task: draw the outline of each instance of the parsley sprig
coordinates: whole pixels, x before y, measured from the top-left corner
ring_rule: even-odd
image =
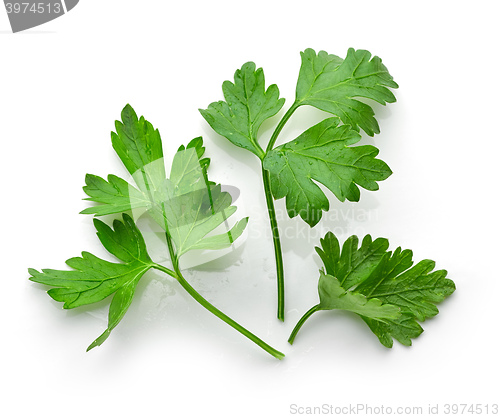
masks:
[[[455,291],[455,283],[447,277],[446,270],[434,270],[435,264],[433,260],[423,260],[414,265],[412,250],[403,250],[399,247],[393,251],[388,251],[389,243],[385,238],[372,239],[370,235],[365,236],[361,244],[356,236],[349,237],[341,247],[337,237],[330,231],[320,242],[322,246],[315,249],[324,263],[324,270],[320,271],[318,290],[320,302],[305,313],[293,330],[288,341],[292,344],[297,334],[307,319],[316,312],[324,310],[343,310],[352,312],[360,316],[383,345],[389,348],[393,346],[393,338],[407,346],[424,331],[419,323],[438,314],[437,304],[441,302]]]
[[[280,237],[274,204],[274,199],[286,198],[287,213],[291,217],[299,216],[312,227],[320,221],[323,211],[329,210],[329,200],[314,182],[318,182],[330,189],[339,200],[359,201],[360,195],[359,186],[369,190],[378,190],[378,182],[387,178],[392,172],[385,163],[377,159],[378,149],[369,145],[352,147],[360,138],[359,129],[372,136],[380,131],[372,107],[357,98],[370,99],[383,105],[397,101],[391,90],[399,87],[380,60],[365,50],[355,50],[351,48],[344,59],[321,50],[318,54],[310,48],[301,53],[302,60],[297,83],[295,99],[276,126],[264,152],[258,140],[259,129],[265,120],[277,114],[286,101],[279,97],[279,88],[274,84],[265,89],[264,71],[252,62],[245,63],[234,75],[234,82],[225,81],[222,86],[225,101],[212,102],[207,109],[200,109],[201,114],[212,128],[235,145],[254,153],[261,160],[263,184],[273,239],[277,274],[278,318],[283,321],[285,305],[284,286],[284,272]],[[298,108],[305,105],[315,107],[335,116],[324,120],[288,143],[275,147],[276,142],[284,126]]]
[[[115,220],[112,228],[100,220],[93,219],[98,237],[105,248],[121,262],[117,263],[104,260],[84,251],[81,257],[70,258],[66,263],[73,271],[45,269],[40,272],[34,269],[29,270],[32,281],[52,286],[48,293],[55,301],[63,302],[66,309],[92,304],[113,295],[110,306],[107,329],[89,346],[88,350],[102,344],[125,315],[132,301],[137,284],[148,270],[157,269],[176,279],[179,283],[198,303],[276,358],[281,359],[284,355],[273,348],[211,304],[192,287],[184,277],[181,268],[181,257],[191,250],[217,250],[230,247],[246,228],[248,218],[241,219],[230,229],[222,232],[228,220],[235,212],[230,194],[221,190],[221,186],[208,180],[207,171],[211,160],[204,157],[205,149],[201,138],[195,138],[186,146],[181,146],[174,155],[170,175],[166,177],[160,133],[143,117],[138,118],[131,106],[127,105],[122,112],[122,121],[116,121],[116,132],[112,132],[112,145],[134,180],[135,186],[116,176],[110,174],[107,181],[95,175],[87,175],[84,190],[89,200],[99,204],[85,209],[82,213],[100,215],[122,213],[122,220]],[[153,261],[148,254],[144,238],[131,216],[124,211],[141,214],[145,211],[163,228],[172,268],[166,267]]]

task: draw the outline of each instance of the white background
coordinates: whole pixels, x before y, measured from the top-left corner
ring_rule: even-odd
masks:
[[[446,403],[490,404],[499,402],[498,232],[499,76],[498,30],[496,1],[313,1],[199,1],[173,2],[114,0],[83,0],[66,16],[23,33],[11,34],[6,13],[0,10],[0,50],[1,56],[0,127],[2,171],[1,200],[1,377],[6,386],[0,394],[2,416],[152,416],[293,417],[291,405],[305,406],[364,404],[387,407],[440,405],[442,412]],[[81,187],[86,173],[126,175],[111,147],[109,133],[126,102],[161,130],[167,160],[179,145],[203,134],[212,163],[210,178],[242,189],[238,204],[251,218],[247,241],[235,252],[186,274],[189,281],[211,302],[287,355],[280,363],[196,304],[180,287],[160,274],[148,272],[127,315],[104,345],[86,354],[85,347],[106,328],[106,303],[94,308],[65,311],[45,294],[45,288],[28,281],[27,268],[65,268],[64,261],[86,250],[108,258],[97,240],[90,217],[78,214],[86,205]],[[212,132],[197,110],[222,97],[221,84],[249,59],[264,68],[267,84],[277,83],[289,106],[293,100],[301,50],[309,47],[342,56],[350,46],[368,50],[381,57],[400,86],[395,104],[375,107],[382,134],[362,141],[375,144],[394,173],[375,193],[362,190],[360,203],[340,203],[331,198],[333,211],[312,232],[298,219],[280,222],[288,236],[283,241],[287,286],[286,323],[275,320],[275,275],[258,160]],[[352,233],[389,237],[392,247],[413,248],[416,260],[430,258],[447,271],[458,287],[456,293],[440,306],[440,315],[424,323],[425,333],[409,348],[396,344],[387,350],[357,317],[337,312],[319,312],[306,323],[292,347],[286,341],[297,319],[318,300],[316,289],[320,261],[313,249],[326,229],[334,229],[343,240]],[[302,109],[282,133],[288,139],[318,120],[319,113]],[[263,130],[263,144],[278,119],[274,118]],[[276,208],[282,212],[285,202],[279,201]]]

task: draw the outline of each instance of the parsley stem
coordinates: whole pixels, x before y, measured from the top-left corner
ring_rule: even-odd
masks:
[[[179,265],[178,258],[175,252],[172,240],[169,232],[167,228],[167,230],[165,233],[169,253],[174,270],[176,275],[178,274],[179,270]],[[168,226],[165,227],[168,228]]]
[[[295,101],[282,118],[279,122],[274,131],[270,139],[266,149],[266,154],[270,151],[272,150],[281,131],[287,122],[295,111],[300,106],[300,102]]]
[[[278,304],[277,316],[279,320],[284,321],[284,307],[285,303],[284,290],[284,270],[281,245],[278,225],[277,222],[273,196],[270,187],[270,173],[262,167],[262,174],[266,200],[272,235],[273,240],[277,275],[277,282]]]
[[[252,333],[240,325],[214,306],[204,298],[186,281],[181,272],[179,265],[179,259],[175,251],[174,244],[170,235],[167,222],[165,220],[165,235],[170,256],[174,271],[171,270],[161,265],[157,264],[153,267],[174,277],[187,292],[199,303],[210,312],[248,338],[274,357],[281,360],[284,356],[284,354],[276,350]],[[165,214],[165,210],[163,206],[163,213]],[[166,217],[164,214],[164,220]]]
[[[274,204],[274,200],[271,189],[269,172],[265,170],[263,164],[264,158],[262,158],[262,177],[271,229],[274,247],[277,278],[277,295],[278,303],[277,316],[279,320],[284,321],[285,300],[284,279],[284,270],[282,252],[278,226]],[[270,139],[266,150],[266,154],[272,150],[281,131],[288,120],[299,106],[299,102],[294,102],[294,104],[289,108],[276,127]]]
[[[307,319],[313,314],[321,309],[319,304],[314,306],[305,313],[302,317],[297,323],[292,332],[288,340],[289,344],[293,344],[295,338],[298,332]]]
[[[176,278],[182,287],[201,305],[220,319],[245,336],[274,357],[280,360],[284,358],[284,354],[273,348],[255,335],[223,313],[204,298],[188,283],[182,275],[178,267],[176,269]],[[167,269],[160,265],[155,265],[156,268],[168,274]]]

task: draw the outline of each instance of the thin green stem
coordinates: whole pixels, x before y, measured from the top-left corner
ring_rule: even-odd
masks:
[[[314,306],[306,312],[298,322],[294,328],[288,340],[289,344],[293,344],[295,338],[298,332],[307,319],[313,314],[321,309],[319,304]]]
[[[177,255],[176,255],[174,246],[169,229],[167,220],[165,206],[164,202],[162,202],[161,205],[166,240],[170,257],[175,273],[177,274],[179,270],[179,263]]]
[[[161,265],[158,264],[157,266],[155,262],[153,265],[153,268],[156,268],[167,274],[176,279],[178,277],[176,273],[170,269],[166,268],[168,267],[161,266],[161,268],[156,267]]]
[[[176,269],[176,278],[183,288],[201,305],[220,319],[251,340],[271,355],[280,360],[284,358],[284,354],[278,351],[269,345],[226,315],[201,296],[183,277],[178,267]],[[154,267],[168,274],[167,269],[159,264]]]
[[[278,301],[277,316],[279,320],[284,321],[284,307],[285,303],[284,290],[284,270],[281,245],[279,232],[273,198],[270,187],[270,173],[262,167],[262,175],[266,200],[272,235],[273,240],[277,275],[277,287]]]
[[[157,264],[153,267],[174,277],[191,296],[206,309],[248,338],[274,357],[281,360],[285,355],[269,345],[252,333],[240,325],[210,303],[205,299],[186,281],[181,272],[179,266],[179,259],[175,251],[174,244],[170,235],[166,218],[165,218],[165,235],[170,256],[174,271],[171,270],[161,265]],[[165,213],[165,209],[163,207],[163,213]]]
[[[168,234],[168,230],[165,234],[168,248],[170,257],[174,268],[175,274],[176,274],[178,267],[178,260],[174,250],[172,240],[169,233]]]
[[[266,154],[270,151],[272,150],[279,135],[281,131],[287,122],[295,111],[300,106],[299,102],[295,101],[282,118],[276,127],[270,139],[266,149]]]
[[[270,175],[268,171],[264,169],[264,160],[262,157],[262,173],[263,183],[271,229],[273,241],[275,257],[277,278],[277,295],[278,301],[277,316],[279,320],[284,321],[285,302],[284,277],[284,270],[282,252],[278,226],[276,217],[276,213],[274,205],[274,200],[271,189],[270,179]],[[272,150],[281,131],[290,117],[299,106],[298,102],[294,102],[294,104],[289,108],[276,127],[270,139],[266,150],[266,154]]]

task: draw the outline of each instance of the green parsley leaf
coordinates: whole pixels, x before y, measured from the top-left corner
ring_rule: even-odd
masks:
[[[291,217],[298,215],[312,227],[321,219],[323,210],[329,210],[329,202],[322,190],[313,181],[317,181],[324,185],[340,200],[358,201],[360,197],[358,185],[368,190],[378,190],[377,182],[386,179],[391,173],[390,168],[382,161],[375,158],[379,152],[376,147],[369,145],[350,147],[360,140],[360,135],[347,125],[340,125],[340,118],[331,117],[308,129],[293,141],[277,147],[267,153],[262,166],[270,173],[272,193],[276,200],[286,196],[287,213]]]
[[[371,272],[380,262],[382,258],[386,253],[389,246],[388,240],[384,238],[378,238],[373,241],[370,235],[366,235],[363,240],[361,246],[359,246],[359,241],[357,236],[350,236],[344,243],[341,250],[338,238],[331,232],[326,234],[324,238],[320,240],[322,248],[316,246],[316,250],[322,261],[328,274],[335,277],[340,281],[340,285],[347,289],[350,289],[367,279]]]
[[[229,217],[235,213],[236,207],[231,205],[232,199],[230,194],[222,191],[221,186],[208,180],[207,171],[211,161],[204,157],[205,150],[202,137],[195,138],[186,146],[181,146],[174,155],[169,178],[166,178],[160,134],[144,117],[138,118],[131,106],[127,105],[122,112],[122,122],[116,122],[116,133],[111,134],[113,145],[119,156],[137,184],[138,189],[119,177],[112,175],[108,176],[108,181],[96,175],[87,175],[84,192],[90,197],[86,199],[100,204],[86,209],[80,212],[99,216],[143,208],[147,210],[153,218],[171,237],[175,245],[177,258],[194,249],[216,250],[229,247],[243,232],[249,220],[245,217],[229,229],[225,224]],[[224,232],[216,234],[217,230],[222,228]]]
[[[130,306],[137,284],[147,271],[155,266],[148,254],[143,237],[130,216],[123,214],[123,221],[115,220],[113,225],[114,230],[100,220],[95,219],[94,223],[99,238],[104,247],[112,254],[118,258],[123,263],[115,263],[104,260],[84,251],[81,257],[77,257],[67,260],[66,264],[74,270],[68,271],[47,269],[43,269],[41,273],[34,269],[28,269],[31,275],[30,280],[53,287],[47,292],[55,301],[64,302],[63,308],[70,309],[100,301],[114,293],[109,312],[108,329],[89,346],[88,351],[105,341],[111,332],[118,324]]]
[[[169,232],[173,239],[178,257],[193,249],[220,249],[228,247],[241,235],[247,224],[248,218],[241,220],[230,230],[221,234],[208,236],[209,233],[215,230],[229,218],[236,211],[236,207],[231,205],[232,199],[230,194],[221,190],[221,186],[210,182],[206,175],[207,160],[200,159],[203,155],[204,151],[201,138],[195,138],[186,148],[182,147],[175,154],[169,179],[165,182],[165,186],[157,196],[153,210],[153,217]]]
[[[279,98],[279,88],[274,84],[265,89],[265,80],[262,68],[256,69],[255,63],[247,62],[234,74],[234,84],[229,81],[225,81],[222,86],[225,101],[212,102],[206,110],[200,109],[200,113],[214,130],[219,134],[225,137],[235,145],[248,150],[263,159],[264,153],[257,140],[257,134],[260,127],[265,120],[273,116],[281,109],[285,100]]]
[[[346,310],[370,318],[381,321],[387,319],[396,319],[400,317],[400,312],[399,308],[393,305],[387,304],[382,305],[381,300],[374,298],[368,298],[362,294],[356,292],[346,291],[341,285],[338,279],[332,276],[324,274],[324,272],[320,272],[320,276],[318,288],[320,303],[319,305],[322,310],[330,310],[337,309]]]
[[[344,124],[350,125],[355,130],[363,129],[370,136],[380,132],[373,109],[368,105],[354,98],[358,97],[367,98],[382,104],[395,102],[396,98],[388,88],[399,88],[378,56],[374,56],[370,61],[371,55],[367,50],[356,50],[349,48],[345,60],[321,50],[318,54],[312,49],[307,49],[301,53],[302,62],[296,89],[296,105],[310,105],[340,117]]]
[[[327,273],[321,271],[318,288],[320,303],[309,310],[300,320],[290,336],[289,342],[292,343],[301,326],[313,313],[321,310],[342,309],[359,314],[385,347],[392,347],[394,338],[404,345],[411,345],[412,339],[417,337],[424,331],[419,323],[438,314],[437,304],[453,293],[456,288],[452,280],[446,278],[447,272],[443,270],[434,271],[435,263],[430,260],[423,260],[413,266],[412,251],[398,248],[393,252],[387,251],[388,241],[382,238],[372,241],[371,236],[366,236],[358,249],[358,237],[352,236],[344,243],[341,253],[339,242],[333,233],[329,232],[321,242],[322,248],[317,248],[318,253],[324,262]]]
[[[133,108],[128,103],[121,112],[122,121],[115,121],[116,132],[111,132],[112,146],[137,185],[138,189],[126,181],[114,175],[109,175],[107,181],[96,175],[87,174],[85,179],[86,185],[83,190],[90,198],[84,199],[102,204],[84,209],[81,214],[94,214],[99,216],[117,213],[142,208],[151,209],[154,204],[154,194],[163,187],[166,177],[161,138],[157,129],[141,115],[139,119]]]
[[[142,116],[138,118],[134,110],[130,105],[126,105],[122,111],[122,121],[115,121],[116,132],[111,133],[112,144],[114,149],[129,172],[133,177],[140,190],[144,192],[151,190],[157,190],[165,180],[165,170],[161,138],[158,130]]]
[[[151,204],[148,196],[131,185],[126,181],[114,175],[108,175],[107,180],[95,175],[87,174],[85,178],[86,186],[83,187],[84,192],[91,197],[84,199],[97,202],[102,204],[83,209],[80,213],[85,214],[93,214],[100,216],[124,212],[141,208],[150,208]]]

